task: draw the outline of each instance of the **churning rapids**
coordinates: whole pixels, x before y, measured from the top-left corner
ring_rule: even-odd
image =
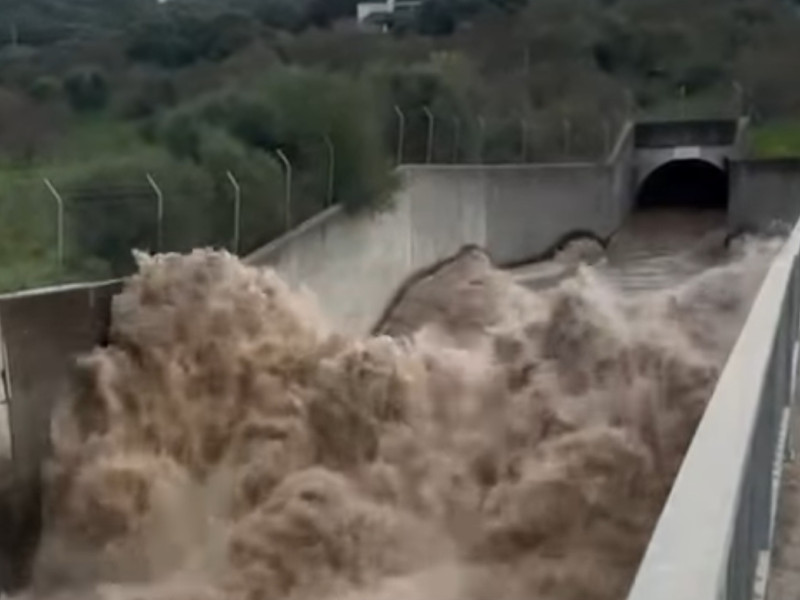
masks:
[[[139,256],[140,269],[114,301],[110,344],[81,359],[79,393],[59,406],[52,424],[54,456],[47,470],[44,533],[26,598],[145,600],[607,600],[623,598],[711,390],[778,241],[743,240],[733,244],[716,265],[667,290],[635,295],[622,293],[590,266],[550,289],[534,292],[518,286],[479,251],[471,249],[413,287],[391,311],[377,336],[360,338],[331,331],[310,296],[291,290],[274,272],[247,267],[229,254],[198,250],[189,255]]]

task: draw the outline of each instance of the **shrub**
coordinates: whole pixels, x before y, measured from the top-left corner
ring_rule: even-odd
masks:
[[[7,291],[68,281],[105,278],[111,274],[106,263],[86,256],[80,257],[72,253],[74,249],[67,239],[65,263],[59,264],[57,250],[57,215],[56,206],[40,178],[4,179],[0,198],[0,291]]]
[[[57,97],[62,89],[59,81],[57,78],[50,76],[41,76],[34,80],[29,89],[29,95],[34,99],[40,102],[45,102],[53,99]]]
[[[109,97],[109,87],[105,74],[97,67],[80,67],[69,72],[64,80],[64,89],[71,106],[75,111],[90,111],[102,109],[107,105]]]
[[[121,112],[124,117],[133,118],[149,117],[157,113],[160,109],[173,106],[177,98],[175,86],[169,77],[165,75],[147,73],[136,78],[125,97],[121,100]]]
[[[195,161],[199,159],[199,148],[201,136],[201,124],[191,110],[179,110],[170,114],[164,121],[157,135],[171,153],[178,158],[190,159]]]
[[[382,140],[380,122],[368,87],[364,81],[307,69],[281,69],[247,89],[216,94],[199,100],[193,106],[173,112],[163,120],[158,137],[175,156],[190,159],[209,171],[220,171],[212,163],[220,164],[219,150],[208,140],[214,140],[228,152],[227,159],[243,171],[250,171],[252,164],[269,164],[273,172],[279,164],[274,154],[280,148],[291,160],[296,188],[294,198],[293,222],[310,217],[325,206],[327,194],[327,176],[330,163],[325,138],[329,138],[335,149],[335,197],[349,210],[379,206],[387,199],[396,184]],[[282,214],[283,193],[270,200],[276,207],[272,214]]]

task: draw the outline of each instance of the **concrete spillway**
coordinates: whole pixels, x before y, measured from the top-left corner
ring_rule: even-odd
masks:
[[[404,184],[390,211],[352,218],[334,208],[248,258],[250,264],[272,264],[292,285],[307,286],[321,301],[335,328],[354,334],[367,333],[408,278],[448,259],[463,246],[482,246],[497,264],[507,268],[549,254],[571,236],[589,235],[608,244],[596,267],[626,293],[669,289],[717,264],[724,232],[746,227],[759,227],[775,219],[792,220],[798,207],[797,165],[739,161],[737,122],[714,123],[627,128],[609,159],[593,164],[511,165],[496,167],[428,167],[403,169]],[[0,323],[9,350],[10,388],[16,469],[25,484],[36,480],[48,443],[48,422],[53,401],[69,394],[69,375],[74,356],[107,339],[109,297],[120,288],[117,282],[0,299]],[[635,205],[663,205],[665,188],[676,171],[686,174],[696,167],[724,194],[712,204],[726,204],[728,213],[709,214],[698,220],[663,228],[663,218],[629,213]],[[528,285],[550,287],[564,277],[563,263],[553,260],[513,270]],[[676,186],[684,194],[693,187]]]
[[[673,283],[666,293],[632,294],[584,273],[539,294],[517,286],[478,249],[468,249],[412,286],[390,310],[381,337],[342,332],[332,336],[313,310],[275,275],[247,267],[228,255],[207,251],[143,262],[141,276],[124,287],[117,305],[110,344],[87,360],[73,401],[62,404],[53,426],[53,460],[48,473],[44,525],[32,579],[37,599],[77,599],[114,581],[121,598],[186,598],[175,579],[206,597],[330,600],[329,590],[346,591],[349,598],[466,600],[481,590],[499,600],[537,597],[617,600],[626,590],[722,363],[755,288],[748,255],[736,256],[708,282],[704,272]],[[616,244],[618,261],[630,252],[640,259],[642,239],[623,227],[629,241]],[[663,241],[651,245],[663,254],[670,245]],[[404,593],[391,593],[400,579]]]

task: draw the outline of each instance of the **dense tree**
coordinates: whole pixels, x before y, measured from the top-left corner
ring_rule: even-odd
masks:
[[[164,67],[180,67],[202,59],[220,60],[229,56],[252,41],[256,33],[251,18],[244,14],[233,12],[223,12],[211,15],[197,14],[182,6],[174,9],[165,10],[149,19],[142,22],[133,30],[128,47],[128,54],[132,59],[156,63]]]
[[[356,13],[356,7],[359,0],[309,0],[306,10],[307,17],[310,24],[321,27],[328,27],[336,20],[345,17],[354,17]]]
[[[390,164],[402,153],[404,161],[485,161],[595,159],[607,150],[616,128],[634,112],[649,116],[712,114],[732,114],[745,104],[760,123],[796,118],[800,107],[800,89],[790,76],[800,48],[800,15],[789,0],[425,0],[419,8],[383,18],[389,35],[362,33],[353,24],[356,0],[8,0],[0,3],[0,164],[33,168],[31,191],[14,187],[15,196],[33,199],[13,208],[0,192],[0,241],[25,231],[47,239],[21,245],[17,263],[46,278],[54,273],[49,247],[52,225],[24,212],[40,206],[42,168],[64,188],[70,203],[70,268],[86,273],[123,272],[130,267],[129,245],[153,247],[153,191],[144,186],[144,173],[155,175],[168,198],[164,225],[165,247],[182,250],[196,244],[230,245],[232,205],[229,171],[237,176],[243,195],[242,251],[276,236],[286,227],[283,171],[277,149],[290,158],[294,171],[294,222],[312,215],[329,201],[330,141],[335,149],[334,199],[352,210],[381,204],[395,185]],[[797,128],[770,128],[770,148],[784,147],[780,136]],[[12,272],[0,268],[0,287]],[[122,194],[119,205],[103,203]]]
[[[22,93],[8,89],[0,88],[0,152],[5,163],[29,164],[34,161],[37,155],[44,152],[54,138],[58,128],[58,122],[54,115],[44,107],[33,101]]]

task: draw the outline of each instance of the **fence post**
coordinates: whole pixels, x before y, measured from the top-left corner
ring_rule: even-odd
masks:
[[[521,161],[523,164],[527,162],[527,121],[523,118],[520,119],[521,131]]]
[[[523,66],[525,75],[527,78],[530,74],[531,54],[530,45],[526,43],[523,53]]]
[[[64,253],[64,204],[63,199],[55,187],[48,178],[43,178],[43,182],[56,201],[57,205],[57,256],[59,267],[63,267]]]
[[[630,88],[626,88],[625,91],[626,106],[627,118],[631,120],[635,119],[637,110],[637,104],[634,92]]]
[[[155,193],[157,201],[157,243],[156,250],[160,253],[163,249],[163,220],[164,198],[162,191],[150,173],[146,173],[146,177],[149,184]]]
[[[398,105],[394,105],[394,110],[398,118],[398,136],[396,156],[396,165],[398,166],[402,164],[405,132],[405,117]]]
[[[276,154],[281,160],[285,168],[285,225],[287,231],[291,229],[292,223],[292,213],[291,209],[292,193],[292,168],[289,160],[281,149],[276,149]]]
[[[536,162],[537,150],[536,143],[537,125],[535,120],[531,121],[526,121],[527,139],[526,156],[526,160],[530,162]]]
[[[484,151],[485,139],[486,127],[485,120],[482,116],[478,116],[477,120],[479,127],[479,150],[478,148],[479,156],[479,164],[484,164]]]
[[[239,184],[232,172],[229,169],[226,174],[228,179],[231,184],[234,191],[234,219],[233,242],[233,249],[235,254],[239,255],[240,243],[241,208],[241,189]]]
[[[453,117],[454,127],[453,149],[452,162],[457,164],[459,155],[460,136],[460,132],[461,122],[457,116]]]
[[[328,151],[329,156],[328,169],[328,183],[326,203],[326,207],[333,205],[335,173],[335,148],[329,135],[325,133],[324,138]]]
[[[682,85],[679,90],[680,96],[680,115],[681,119],[686,119],[686,86]]]
[[[732,80],[732,86],[734,90],[735,98],[734,100],[736,115],[737,118],[745,114],[744,101],[744,89],[741,83],[736,80]]]
[[[427,143],[426,150],[426,164],[430,164],[432,160],[434,132],[435,124],[435,118],[433,114],[427,106],[423,106],[423,111],[428,121]]]

